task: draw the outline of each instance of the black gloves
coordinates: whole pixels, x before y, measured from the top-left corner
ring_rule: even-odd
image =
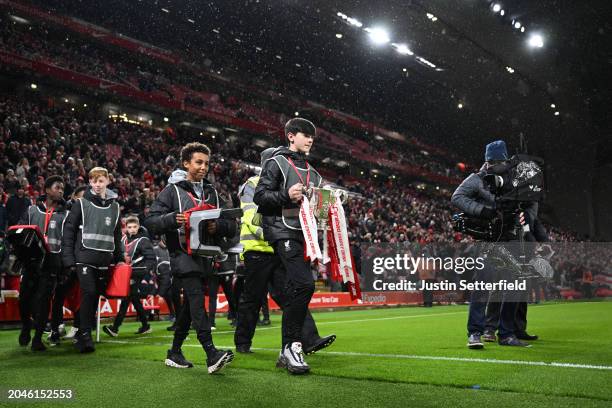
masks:
[[[489,220],[494,218],[497,214],[495,209],[488,207],[485,206],[482,210],[480,214],[480,217],[484,218]]]

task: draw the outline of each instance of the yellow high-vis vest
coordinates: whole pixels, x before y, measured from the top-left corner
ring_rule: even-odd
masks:
[[[240,243],[245,247],[241,256],[241,260],[244,260],[243,252],[257,251],[255,252],[273,253],[273,249],[264,238],[262,227],[253,223],[258,207],[253,201],[255,190],[260,178],[259,176],[255,176],[248,179],[246,183],[240,189],[239,194],[243,215],[241,219]]]

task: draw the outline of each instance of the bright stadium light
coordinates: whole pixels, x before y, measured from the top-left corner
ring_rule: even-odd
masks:
[[[336,38],[340,39],[344,37],[343,36],[341,33],[337,33],[336,36]]]
[[[505,15],[505,10],[502,9],[500,12],[500,15],[503,16]]]
[[[165,122],[169,122],[169,118],[168,117],[164,117],[163,120]]]
[[[350,16],[347,20],[347,21],[349,24],[357,27],[360,28],[363,26],[363,23],[362,23],[356,19],[351,17]]]
[[[542,48],[544,45],[543,37],[541,35],[537,34],[532,34],[528,41],[529,46],[533,47],[534,48]]]
[[[494,4],[492,8],[495,13],[496,13],[500,12],[501,8],[501,5],[496,3],[497,4]]]
[[[37,84],[33,83],[29,86],[31,86],[31,89],[36,89],[38,88]]]
[[[514,28],[519,29],[520,29],[522,25],[521,24],[519,21],[516,21],[514,24]]]
[[[520,31],[524,33],[525,31],[525,26],[522,26],[520,30]]]
[[[554,103],[549,106],[553,109],[557,107],[556,106]]]
[[[399,54],[404,55],[414,55],[414,53],[410,50],[406,44],[397,44],[393,43],[392,45],[396,50]]]
[[[419,62],[431,68],[436,68],[436,65],[433,63],[422,57],[418,56],[416,57],[415,57]]]
[[[366,28],[365,30],[369,33],[369,37],[374,43],[378,45],[382,45],[388,43],[390,40],[388,33],[383,29],[381,28]]]

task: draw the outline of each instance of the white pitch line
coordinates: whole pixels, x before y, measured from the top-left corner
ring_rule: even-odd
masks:
[[[439,316],[461,314],[466,314],[468,311],[463,311],[459,312],[455,312],[435,313],[415,315],[409,315],[389,317],[362,319],[345,320],[337,321],[328,321],[316,322],[317,326],[333,324],[339,324],[352,323],[374,321],[396,320],[401,319],[415,318],[424,317]],[[279,329],[282,327],[279,325],[276,326],[259,328],[256,329],[256,332],[267,330]],[[212,331],[212,335],[219,334],[232,334],[236,331],[233,330],[229,331]],[[172,338],[175,336],[169,335],[159,336],[141,337],[144,338],[148,338],[152,339],[157,338]]]
[[[512,365],[534,366],[564,368],[605,370],[612,370],[612,366],[583,364],[575,363],[549,362],[535,361],[490,359],[437,356],[389,354],[350,352],[321,351],[316,354],[376,358],[385,358],[406,359],[436,361],[445,361],[475,363],[499,364]],[[125,340],[105,340],[104,343],[133,344],[138,344],[142,345],[143,343]],[[278,349],[270,348],[258,348],[252,347],[251,350],[278,352]],[[183,344],[183,347],[192,347],[201,348],[202,346],[198,344]],[[148,343],[145,345],[168,346],[172,344],[160,343]],[[234,348],[233,346],[219,346],[220,349],[229,349]]]

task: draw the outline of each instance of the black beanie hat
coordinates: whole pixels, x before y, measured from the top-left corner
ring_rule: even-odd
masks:
[[[296,117],[298,118],[293,118],[288,121],[285,126],[285,137],[290,133],[296,134],[299,132],[312,136],[316,136],[316,128],[314,124],[310,121],[303,118]]]

